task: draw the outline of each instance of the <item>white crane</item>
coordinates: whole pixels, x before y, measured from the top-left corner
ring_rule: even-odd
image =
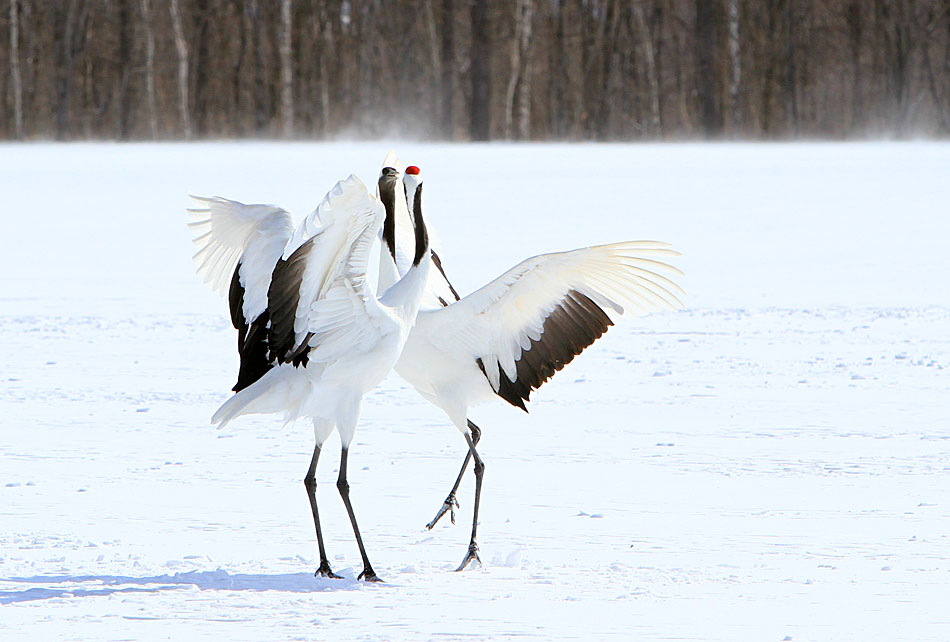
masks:
[[[450,510],[453,524],[457,490],[470,458],[474,458],[476,482],[471,540],[459,572],[479,556],[476,538],[484,464],[476,449],[481,430],[467,418],[469,406],[498,397],[525,411],[529,395],[598,338],[622,315],[681,308],[681,289],[663,273],[682,275],[678,269],[660,260],[680,255],[667,244],[653,241],[632,241],[540,255],[527,259],[468,296],[460,298],[450,284],[437,254],[431,251],[437,270],[430,271],[424,303],[394,369],[426,399],[443,410],[465,438],[469,449],[456,482],[428,527],[432,529],[445,512]],[[407,204],[393,191],[387,191],[380,183],[380,195],[387,212],[380,263],[380,285],[393,282],[411,266],[399,231],[408,229],[410,211],[418,216],[419,202],[407,191]],[[391,152],[383,163],[394,168],[400,164]]]
[[[211,420],[221,426],[242,415],[256,413],[283,413],[288,422],[304,416],[312,419],[316,443],[305,480],[321,557],[317,575],[335,578],[326,555],[317,507],[315,472],[322,445],[335,429],[340,433],[342,449],[337,486],[349,516],[364,566],[357,579],[379,581],[366,554],[349,495],[346,461],[358,420],[363,395],[384,379],[399,356],[419,308],[431,262],[427,232],[419,207],[412,221],[415,250],[409,269],[378,298],[370,290],[366,277],[369,253],[385,219],[385,210],[358,178],[352,176],[334,186],[315,211],[291,232],[292,220],[288,213],[273,206],[248,206],[223,199],[197,199],[208,207],[191,210],[200,275],[219,292],[228,291],[232,320],[239,333],[240,372],[235,395],[220,407]],[[415,167],[406,169],[405,189],[421,199],[421,176]],[[395,184],[400,174],[391,168],[383,172],[387,183]]]

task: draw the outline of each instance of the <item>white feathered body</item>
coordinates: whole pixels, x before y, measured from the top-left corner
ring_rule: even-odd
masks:
[[[387,311],[385,320],[381,319],[381,331],[378,339],[370,350],[351,354],[327,364],[311,362],[304,367],[287,363],[276,366],[255,383],[233,396],[212,416],[212,422],[223,425],[240,416],[251,414],[283,413],[285,421],[293,421],[299,418],[313,418],[315,427],[326,425],[325,439],[334,426],[339,428],[343,443],[350,443],[359,415],[360,404],[363,396],[383,381],[392,368],[400,353],[408,335],[408,325],[398,319],[394,311]]]
[[[659,272],[679,272],[654,257],[678,256],[665,243],[638,240],[531,257],[475,292],[450,305],[420,311],[395,370],[426,399],[444,410],[464,433],[468,407],[504,395],[509,385],[523,379],[523,398],[599,336],[620,316],[678,307],[677,286]],[[515,398],[512,403],[525,407]]]
[[[274,346],[282,361],[253,383],[230,398],[212,417],[212,422],[223,426],[240,415],[282,412],[287,422],[305,416],[313,419],[319,443],[336,427],[345,445],[353,438],[362,397],[384,379],[399,357],[417,313],[431,262],[428,255],[377,299],[369,289],[366,277],[369,250],[383,220],[384,210],[355,176],[337,184],[316,210],[302,221],[290,235],[281,230],[285,249],[272,260],[282,259],[286,269],[277,268],[264,288],[275,325],[283,311],[287,326],[293,325],[285,346]],[[272,239],[267,248],[274,244],[273,222],[262,223],[246,237]],[[246,239],[221,232],[218,237],[243,242],[245,249],[250,245]],[[239,251],[225,267],[231,269],[242,255]],[[256,292],[248,292],[248,299],[260,299],[260,283]],[[306,354],[306,360],[294,362],[293,354]],[[260,281],[260,273],[254,272],[255,282]],[[219,275],[215,283],[224,281]]]
[[[394,370],[430,402],[444,410],[463,434],[467,429],[467,409],[473,405],[500,397],[523,409],[530,393],[577,355],[623,315],[638,315],[661,309],[679,309],[681,289],[664,274],[678,275],[682,272],[662,260],[680,255],[665,243],[650,241],[629,241],[530,257],[473,293],[460,299],[442,268],[439,250],[433,243],[433,259],[440,262],[430,270],[418,316]],[[379,278],[380,288],[404,275],[410,262],[411,222],[407,200],[395,199],[395,252],[383,244],[380,251]],[[400,160],[391,151],[383,165],[401,168]],[[427,217],[427,230],[435,238],[431,215]]]

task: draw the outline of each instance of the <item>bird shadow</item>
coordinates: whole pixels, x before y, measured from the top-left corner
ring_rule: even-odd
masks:
[[[155,593],[196,587],[201,590],[238,591],[277,591],[295,593],[307,593],[357,589],[361,585],[349,570],[342,572],[343,578],[335,579],[316,577],[311,573],[265,574],[232,574],[219,569],[212,571],[195,571],[165,575],[141,577],[114,575],[47,575],[28,577],[0,578],[0,582],[44,585],[20,590],[0,590],[0,605],[15,603],[59,598],[105,596],[120,593]]]

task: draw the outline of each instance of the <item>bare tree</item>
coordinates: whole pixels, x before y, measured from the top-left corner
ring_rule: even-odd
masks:
[[[69,120],[74,80],[74,74],[76,58],[81,48],[81,38],[77,37],[78,27],[85,9],[85,0],[70,0],[65,10],[65,15],[60,15],[59,25],[57,79],[56,137],[60,140],[66,139],[70,133],[70,124]],[[63,14],[61,5],[58,13]]]
[[[792,135],[797,136],[799,132],[797,58],[798,13],[796,9],[796,0],[785,0],[785,48],[784,65],[785,73],[783,99],[788,129]]]
[[[153,140],[157,139],[157,118],[155,88],[155,71],[154,66],[155,46],[149,0],[141,0],[141,11],[145,33],[146,54],[145,77],[145,91],[150,135]]]
[[[931,43],[935,40],[934,33],[939,23],[935,15],[931,14],[929,22],[925,24],[912,8],[909,9],[913,26],[919,37],[922,62],[926,75],[929,90],[939,119],[940,129],[945,132],[950,130],[950,110],[943,108],[946,101],[934,70],[934,66],[930,53]],[[950,62],[950,46],[946,47],[947,62]],[[950,2],[945,7],[945,11],[950,17]]]
[[[515,92],[522,69],[521,60],[522,47],[521,42],[521,35],[524,29],[524,19],[526,6],[530,0],[518,0],[514,7],[514,36],[511,40],[511,48],[509,74],[505,95],[504,108],[504,125],[503,136],[507,139],[511,139],[513,132],[513,111]]]
[[[210,84],[214,70],[211,63],[213,54],[210,50],[212,16],[216,9],[215,0],[205,0],[201,2],[195,2],[185,8],[190,8],[191,26],[191,41],[194,45],[188,48],[188,82],[191,92],[188,106],[192,128],[192,135],[202,135],[209,131],[209,122],[212,110],[209,105],[214,93]]]
[[[322,44],[323,54],[320,59],[320,94],[321,116],[321,132],[325,135],[328,133],[330,124],[330,82],[329,65],[328,61],[334,53],[334,38],[328,15],[323,18],[323,33]]]
[[[473,141],[488,141],[491,133],[491,122],[490,101],[491,95],[490,58],[490,33],[488,9],[488,0],[471,0],[471,27],[472,31],[470,57],[471,97],[470,122],[470,136]]]
[[[292,137],[294,129],[293,81],[294,77],[292,55],[292,29],[291,18],[292,0],[281,0],[281,16],[279,38],[280,47],[281,83],[281,115],[284,138]]]
[[[267,40],[265,28],[266,22],[258,0],[247,0],[245,18],[251,37],[251,47],[253,54],[253,76],[252,80],[254,113],[254,130],[257,135],[264,132],[270,120],[270,103],[267,88],[267,76],[265,46]]]
[[[23,139],[23,90],[19,54],[19,31],[18,0],[10,0],[9,13],[11,81],[13,93],[14,133],[16,139]]]
[[[611,0],[609,8],[605,13],[610,18],[605,43],[609,43],[606,47],[603,63],[605,67],[606,87],[602,95],[601,106],[601,114],[598,135],[601,140],[612,140],[620,137],[622,130],[626,124],[628,113],[623,107],[624,89],[624,75],[623,56],[626,52],[625,48],[620,45],[621,7],[621,0]]]
[[[854,0],[847,6],[846,20],[850,48],[852,83],[850,131],[855,133],[864,127],[864,66],[861,59],[863,36],[863,19],[862,10],[863,0]]]
[[[189,69],[188,60],[188,49],[184,34],[179,4],[178,0],[170,0],[170,12],[173,26],[176,50],[178,57],[178,81],[179,113],[182,125],[184,137],[188,139],[192,138],[192,127],[189,107],[188,80]]]
[[[235,19],[237,35],[237,49],[230,62],[230,109],[229,118],[232,130],[236,133],[241,133],[241,118],[243,114],[242,85],[244,60],[247,49],[248,36],[244,18],[244,5],[243,0],[232,0],[232,9],[235,13]]]
[[[118,90],[117,95],[118,116],[117,131],[117,137],[121,140],[129,139],[133,110],[133,106],[131,102],[131,72],[134,66],[128,63],[132,60],[132,44],[134,35],[132,14],[133,10],[132,0],[119,0],[118,5],[118,48],[116,61]]]
[[[556,117],[554,133],[558,136],[565,136],[571,139],[578,139],[583,136],[584,94],[584,32],[582,0],[561,0],[558,7],[557,26],[559,37],[557,73],[560,91],[554,96]]]
[[[728,0],[728,37],[729,67],[730,71],[729,82],[730,119],[733,132],[738,131],[741,126],[741,108],[740,99],[741,75],[740,23],[739,0]]]
[[[655,136],[662,134],[660,107],[660,99],[659,82],[655,60],[653,40],[644,13],[643,0],[638,0],[633,7],[633,14],[639,37],[642,41],[648,88],[649,108],[650,106],[647,134]]]
[[[521,66],[518,99],[518,139],[525,140],[530,137],[531,91],[532,82],[531,63],[532,25],[534,8],[533,4],[534,0],[523,0],[524,4],[521,20],[522,24],[519,42]]]
[[[433,91],[432,96],[440,97],[431,101],[434,121],[442,123],[442,116],[443,102],[441,98],[441,85],[443,76],[441,68],[442,64],[440,52],[440,45],[433,7],[433,0],[426,0],[424,9],[427,37],[429,48],[429,67],[431,74]]]
[[[695,47],[697,63],[697,85],[700,104],[700,112],[704,133],[708,137],[716,137],[721,133],[722,123],[718,94],[715,58],[716,46],[716,25],[715,8],[711,0],[696,0],[696,30]]]
[[[205,0],[201,2],[177,0],[6,0],[0,46],[0,130],[8,137],[96,138],[309,135],[318,138],[347,134],[372,138],[394,130],[416,135],[485,140],[495,136],[517,139],[625,140],[661,137],[837,137],[858,136],[872,131],[899,136],[950,136],[950,0],[530,0]]]
[[[441,94],[438,98],[440,103],[442,137],[450,140],[455,138],[455,129],[454,106],[457,71],[455,32],[456,13],[454,0],[442,0],[442,30],[441,53],[442,65]]]
[[[885,56],[887,61],[885,74],[886,94],[890,102],[886,109],[886,115],[896,126],[897,134],[902,137],[905,133],[911,105],[910,75],[910,57],[913,44],[909,34],[910,29],[905,8],[905,0],[878,0],[876,4],[878,28],[884,35]]]
[[[760,115],[762,131],[769,136],[775,136],[775,121],[772,101],[776,83],[776,70],[780,68],[779,54],[777,54],[779,25],[781,21],[779,15],[781,4],[778,0],[765,5],[766,18],[765,25],[765,37],[763,47],[764,59],[761,86],[761,96]]]

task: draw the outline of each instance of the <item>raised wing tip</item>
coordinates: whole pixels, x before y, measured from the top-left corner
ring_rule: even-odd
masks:
[[[685,276],[685,272],[676,266],[664,261],[657,261],[650,259],[638,258],[637,261],[640,262],[646,261],[650,264],[646,269],[664,271],[677,276]]]
[[[212,196],[208,197],[189,194],[189,197],[197,203],[203,204],[206,208],[210,208],[215,205],[234,206],[245,207],[246,204],[219,196]]]
[[[673,248],[670,243],[655,241],[633,241],[615,244],[613,250],[618,252],[620,256],[624,256],[630,259],[645,259],[649,256],[658,256],[675,258],[683,256],[681,252]],[[674,266],[657,260],[657,264],[661,264],[675,273],[682,275],[682,271]]]
[[[682,253],[668,245],[665,247],[661,247],[653,248],[647,251],[649,255],[671,257],[678,257],[682,256]]]
[[[615,245],[632,249],[664,249],[671,248],[672,244],[667,242],[652,240],[637,240],[633,241],[619,242]]]
[[[339,181],[330,189],[317,209],[320,214],[320,219],[325,224],[329,224],[329,220],[324,216],[333,216],[331,212],[339,210],[345,210],[350,208],[367,206],[372,207],[375,214],[378,207],[379,211],[384,211],[380,202],[370,193],[361,179],[354,174],[344,179]]]
[[[402,172],[402,164],[395,151],[391,149],[387,154],[382,163],[382,167],[392,167]]]
[[[366,190],[366,187],[362,180],[355,174],[350,174],[345,181],[348,185],[356,185]]]
[[[361,192],[369,192],[361,179],[354,174],[350,174],[347,178],[338,181],[329,194],[336,196],[351,193],[355,190]]]

